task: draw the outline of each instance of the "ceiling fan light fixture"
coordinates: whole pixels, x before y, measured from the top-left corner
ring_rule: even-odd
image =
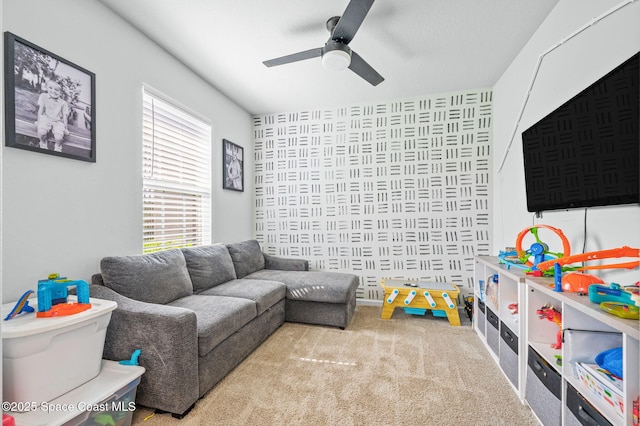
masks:
[[[322,56],[322,64],[325,69],[335,71],[342,71],[348,68],[351,62],[351,53],[348,47],[339,43],[332,43],[333,48],[324,50]]]

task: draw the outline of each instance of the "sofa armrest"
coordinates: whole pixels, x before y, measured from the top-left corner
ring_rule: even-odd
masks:
[[[143,405],[182,415],[199,398],[198,373],[197,326],[195,313],[185,308],[142,302],[125,297],[104,286],[92,284],[90,288],[91,297],[115,301],[119,305],[112,313],[106,336],[103,358],[113,360],[121,360],[130,358],[134,350],[140,349],[139,364],[147,369],[138,388],[138,402]]]
[[[309,261],[302,259],[296,259],[284,258],[271,255],[264,253],[265,265],[265,269],[279,270],[302,271],[309,271]]]
[[[104,285],[104,281],[101,273],[96,273],[91,276],[91,280],[90,284],[100,285],[102,286]]]

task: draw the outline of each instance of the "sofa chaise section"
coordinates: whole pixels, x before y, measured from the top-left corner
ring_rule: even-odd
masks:
[[[255,279],[263,279],[284,282],[287,288],[285,303],[285,321],[331,326],[345,329],[352,319],[356,304],[356,291],[359,285],[358,277],[351,274],[332,272],[311,271],[307,272],[266,270],[253,272],[248,277]]]
[[[286,285],[285,317],[286,321],[338,327],[342,329],[346,328],[352,319],[356,303],[356,292],[360,282],[356,275],[347,273],[316,271],[309,271],[309,263],[305,260],[284,258],[264,254],[257,240],[249,240],[239,243],[227,244],[238,278],[282,282]]]

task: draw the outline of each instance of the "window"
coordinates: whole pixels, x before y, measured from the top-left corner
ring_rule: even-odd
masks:
[[[211,126],[207,123],[181,108],[174,106],[144,88],[143,96],[143,254],[170,249],[210,244],[211,212]]]

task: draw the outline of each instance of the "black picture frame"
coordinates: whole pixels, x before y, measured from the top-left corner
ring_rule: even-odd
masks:
[[[223,139],[223,189],[233,190],[243,192],[244,190],[244,156],[242,147],[228,140]]]
[[[52,53],[10,32],[5,32],[5,146],[90,162],[96,162],[95,91],[95,74]]]

